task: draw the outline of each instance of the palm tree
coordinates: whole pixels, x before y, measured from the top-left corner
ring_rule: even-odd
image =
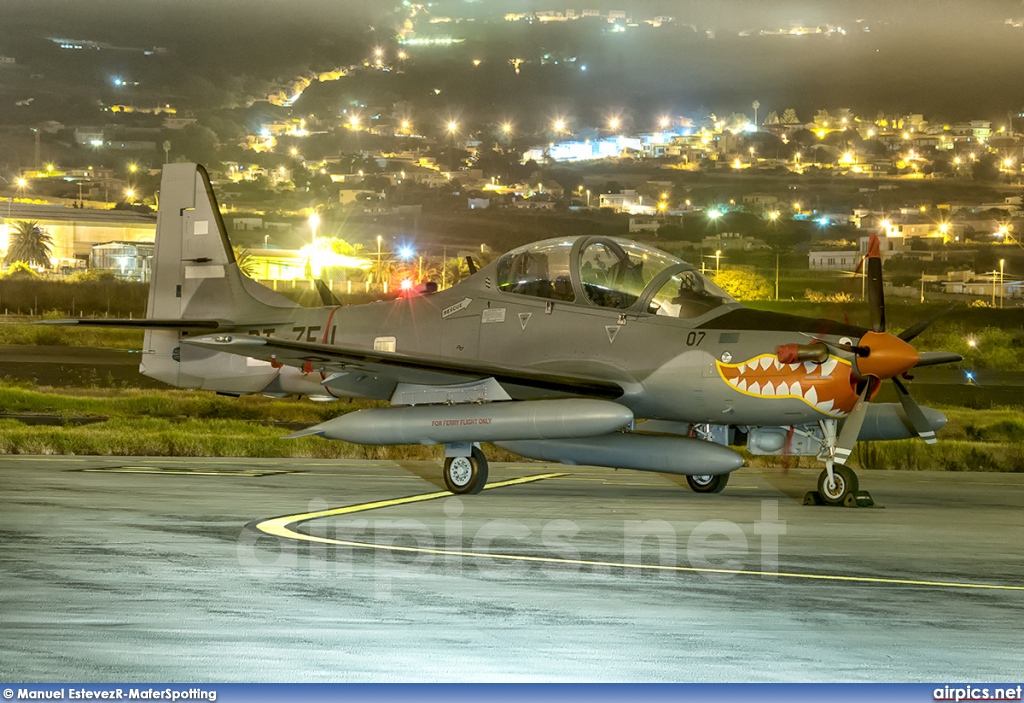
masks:
[[[37,266],[41,266],[47,269],[51,267],[50,253],[53,242],[50,234],[39,226],[37,221],[16,221],[15,226],[4,262],[6,266],[19,261]]]
[[[254,279],[259,275],[259,265],[249,249],[234,245],[233,249],[235,256],[236,262],[241,273],[249,278]]]

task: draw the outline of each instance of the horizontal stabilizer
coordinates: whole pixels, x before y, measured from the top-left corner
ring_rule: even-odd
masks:
[[[32,324],[43,325],[72,326],[76,325],[100,327],[135,329],[179,330],[194,330],[198,329],[213,330],[222,327],[222,323],[216,320],[151,319],[121,319],[89,318],[75,319],[58,319],[38,321]]]

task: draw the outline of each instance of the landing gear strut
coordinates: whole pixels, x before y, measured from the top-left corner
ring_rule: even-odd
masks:
[[[817,458],[825,463],[825,468],[819,476],[817,484],[817,495],[808,494],[805,504],[822,503],[829,505],[844,505],[854,507],[861,505],[873,505],[869,494],[865,493],[858,495],[859,482],[855,472],[843,463],[849,455],[849,450],[837,450],[837,421],[833,419],[819,421],[822,433],[821,448]]]
[[[468,455],[458,449],[452,450],[453,445],[449,445],[447,452],[456,454],[446,458],[444,464],[443,477],[448,490],[456,494],[477,494],[482,491],[488,480],[488,463],[485,456],[479,447],[473,446]]]
[[[729,473],[717,475],[690,475],[686,477],[688,485],[694,492],[708,494],[721,492],[729,482]],[[728,446],[729,429],[725,426],[700,423],[690,426],[690,436],[706,441],[717,443]]]

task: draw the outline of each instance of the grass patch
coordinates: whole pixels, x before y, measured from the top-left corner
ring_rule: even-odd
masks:
[[[131,456],[347,458],[368,459],[437,459],[441,451],[436,447],[413,446],[391,447],[362,446],[310,437],[293,440],[281,439],[286,432],[278,428],[237,420],[204,420],[192,419],[177,421],[166,418],[147,417],[134,419],[116,418],[99,423],[78,427],[30,426],[11,420],[0,421],[0,454]]]
[[[238,420],[315,424],[352,410],[377,405],[371,402],[350,403],[315,403],[293,399],[272,399],[258,395],[230,398],[207,392],[176,390],[159,391],[135,389],[74,389],[32,388],[5,384],[0,386],[0,411],[9,414],[41,414],[65,417],[84,416],[119,418],[144,418]]]
[[[908,440],[885,442],[859,443],[853,455],[853,463],[860,468],[869,469],[928,470],[1002,472],[1024,473],[1024,446],[1020,443],[991,443],[941,439],[937,445],[927,445],[920,441]]]
[[[146,418],[115,418],[99,423],[75,427],[29,426],[13,420],[0,420],[0,454],[15,455],[152,456],[353,459],[393,460],[443,460],[443,448],[439,446],[407,445],[393,446],[365,446],[313,437],[284,440],[285,430],[255,423],[236,420],[176,420],[150,417]],[[522,460],[518,456],[492,446],[484,445],[490,461],[509,461]]]
[[[65,417],[102,417],[106,420],[82,426],[56,426],[28,425],[13,419],[0,420],[0,454],[134,456],[235,457],[267,457],[398,460],[441,460],[444,451],[436,446],[408,445],[394,446],[363,446],[311,437],[289,440],[281,439],[291,431],[270,423],[315,424],[348,412],[381,405],[373,401],[315,403],[293,399],[272,399],[257,395],[231,399],[210,393],[174,390],[152,391],[133,389],[36,389],[6,384],[0,387],[0,411],[9,414],[35,414]],[[494,447],[487,447],[487,457],[496,462],[521,460],[518,456]]]
[[[60,346],[135,350],[143,348],[143,330],[137,330],[98,328],[79,326],[68,326],[37,325],[22,323],[0,324],[0,345]]]

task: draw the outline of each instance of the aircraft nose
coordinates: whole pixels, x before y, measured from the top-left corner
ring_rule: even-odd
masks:
[[[893,378],[914,367],[920,360],[920,354],[908,343],[891,334],[875,332],[867,332],[860,340],[858,346],[865,347],[871,351],[868,355],[856,358],[856,367],[859,375],[863,377],[871,376],[881,379]]]

